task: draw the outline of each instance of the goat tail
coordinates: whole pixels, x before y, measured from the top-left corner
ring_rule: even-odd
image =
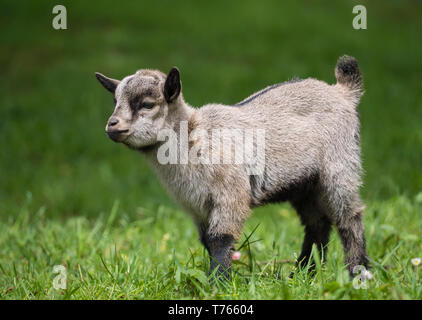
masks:
[[[335,70],[335,74],[338,84],[342,85],[348,88],[356,98],[360,98],[363,93],[363,79],[359,69],[358,63],[355,58],[350,56],[344,55],[338,59],[337,64]]]

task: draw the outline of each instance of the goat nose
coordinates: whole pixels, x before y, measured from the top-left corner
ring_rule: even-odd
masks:
[[[115,117],[111,117],[109,120],[108,125],[110,127],[112,127],[118,124],[119,123],[119,119]]]

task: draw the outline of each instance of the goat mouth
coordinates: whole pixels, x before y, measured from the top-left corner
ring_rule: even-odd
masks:
[[[124,129],[126,130],[111,130],[107,131],[107,134],[110,139],[116,142],[122,142],[128,138],[130,134],[129,133],[129,129]]]

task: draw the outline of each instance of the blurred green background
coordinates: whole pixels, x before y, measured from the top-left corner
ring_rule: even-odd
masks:
[[[1,65],[0,92],[0,216],[4,219],[14,216],[30,197],[33,211],[44,206],[46,217],[96,216],[109,211],[115,200],[120,200],[120,210],[134,219],[142,209],[155,210],[160,204],[175,207],[140,155],[110,141],[105,135],[104,127],[113,107],[112,97],[95,81],[94,72],[99,71],[111,77],[121,78],[141,68],[157,68],[167,72],[174,64],[181,69],[184,97],[191,105],[198,106],[210,102],[236,103],[248,95],[268,85],[297,77],[314,77],[333,84],[335,62],[340,55],[347,54],[357,57],[364,76],[366,92],[359,107],[361,113],[363,162],[366,174],[362,194],[366,201],[389,198],[397,194],[414,195],[422,190],[422,92],[421,88],[422,54],[422,5],[421,1],[177,1],[121,1],[2,1],[0,5]],[[368,14],[368,30],[352,29],[352,7],[357,4],[365,4]],[[67,7],[68,30],[52,29],[52,9],[58,3]]]

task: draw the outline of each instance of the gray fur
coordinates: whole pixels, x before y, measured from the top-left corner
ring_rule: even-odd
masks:
[[[356,60],[351,57],[340,57],[335,73],[338,82],[333,85],[311,78],[271,86],[256,93],[239,103],[237,107],[214,103],[205,105],[200,108],[193,108],[184,101],[181,91],[170,99],[164,95],[166,75],[157,70],[140,70],[136,74],[120,81],[115,91],[116,107],[111,118],[119,118],[118,124],[109,123],[105,129],[113,139],[143,153],[168,191],[192,217],[198,228],[202,241],[214,258],[225,268],[230,268],[229,250],[240,235],[242,227],[252,208],[269,202],[290,201],[298,213],[305,228],[305,239],[298,262],[307,261],[313,244],[323,249],[328,242],[331,224],[337,227],[344,246],[349,271],[357,264],[367,265],[367,258],[363,226],[361,221],[364,208],[359,195],[361,183],[361,166],[359,138],[359,120],[357,108],[362,91],[362,80]],[[265,143],[265,169],[262,175],[249,176],[244,165],[167,164],[162,166],[157,160],[157,151],[162,142],[156,140],[160,129],[171,128],[177,133],[182,120],[188,121],[190,130],[200,128],[209,131],[216,128],[262,128],[266,130]],[[152,101],[155,106],[149,110],[141,107],[144,100]],[[140,107],[134,109],[133,100]],[[194,142],[201,145],[201,138]],[[108,88],[104,83],[104,77],[99,81]]]

